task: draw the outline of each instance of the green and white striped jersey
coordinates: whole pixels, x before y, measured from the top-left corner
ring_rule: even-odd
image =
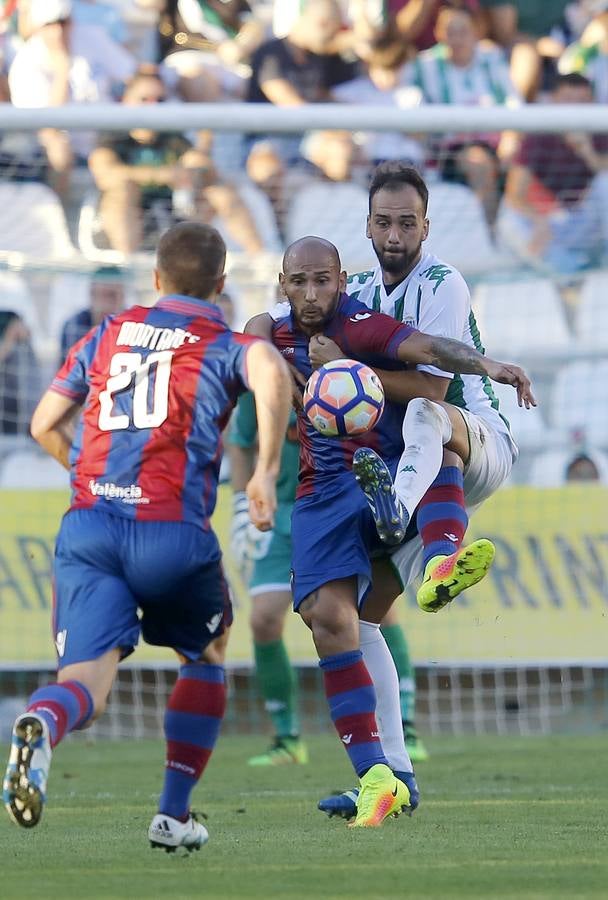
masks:
[[[449,60],[447,46],[438,44],[430,49],[419,54],[411,65],[409,71],[411,82],[420,89],[425,103],[435,103],[488,106],[499,105],[517,105],[521,100],[511,80],[506,56],[499,49],[487,50],[477,47],[471,62],[467,67],[456,66]]]
[[[469,289],[462,275],[430,253],[423,253],[419,263],[405,279],[387,295],[380,267],[350,276],[347,285],[347,293],[373,309],[389,315],[426,333],[456,339],[484,353],[472,306]],[[517,454],[517,448],[510,433],[508,421],[499,413],[499,403],[492,389],[491,381],[485,376],[471,375],[454,375],[430,366],[418,366],[419,370],[451,379],[446,396],[446,402],[470,411],[481,418],[497,432],[505,435],[512,444],[514,459]]]

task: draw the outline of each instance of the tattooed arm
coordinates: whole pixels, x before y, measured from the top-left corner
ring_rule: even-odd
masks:
[[[522,368],[512,364],[499,362],[485,356],[474,349],[456,340],[427,334],[420,332],[414,332],[399,345],[397,356],[402,362],[434,366],[444,371],[463,374],[475,374],[488,377],[495,381],[511,385],[517,390],[519,406],[524,405],[528,408],[536,405],[529,378]]]

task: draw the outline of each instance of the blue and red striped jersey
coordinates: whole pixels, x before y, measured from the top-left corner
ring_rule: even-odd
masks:
[[[360,446],[372,447],[389,464],[396,463],[403,450],[402,425],[406,406],[387,400],[382,415],[374,428],[360,436],[344,439],[326,437],[316,431],[302,411],[298,413],[298,434],[300,445],[300,467],[297,497],[330,489],[332,479],[351,471],[353,452]],[[416,330],[389,316],[375,312],[360,302],[343,294],[340,298],[335,314],[322,331],[340,346],[346,358],[353,358],[373,367],[388,369],[406,368],[397,358],[398,347]],[[273,342],[287,361],[307,378],[313,373],[308,354],[308,336],[299,330],[290,314],[273,322]]]
[[[84,404],[70,453],[72,494],[71,508],[94,508],[133,519],[183,521],[196,524],[206,530],[215,505],[222,448],[221,434],[239,394],[247,388],[246,349],[256,339],[229,331],[218,306],[190,297],[175,295],[161,298],[153,308],[136,306],[106,319],[74,345],[50,388]]]

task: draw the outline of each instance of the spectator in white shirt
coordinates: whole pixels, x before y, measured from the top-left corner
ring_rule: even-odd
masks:
[[[439,13],[435,32],[438,42],[434,47],[419,54],[408,72],[412,83],[421,91],[423,102],[483,106],[519,104],[520,99],[511,81],[507,61],[501,49],[479,44],[474,16],[468,9],[444,7]],[[450,134],[444,137],[434,148],[438,158],[439,172],[443,180],[461,182],[469,185],[479,198],[483,206],[489,223],[495,220],[499,197],[500,160],[507,161],[514,148],[511,133],[501,140],[501,135],[487,134],[469,135]]]
[[[366,47],[361,46],[360,53],[366,68],[366,73],[333,89],[332,96],[338,102],[394,107],[398,110],[406,110],[420,104],[421,91],[407,83],[407,61],[412,57],[412,49],[401,39],[388,35],[375,40]],[[402,131],[389,132],[368,132],[360,135],[360,144],[365,151],[366,157],[376,165],[383,161],[393,159],[406,160],[418,167],[423,166],[424,152],[420,141]],[[406,123],[406,115],[395,116],[401,122]]]
[[[71,21],[72,5],[70,0],[29,0],[28,23],[31,34],[16,54],[9,72],[9,81],[12,103],[19,107],[40,107],[57,106],[69,103],[97,103],[112,101],[114,90],[128,80],[135,71],[136,61],[121,45],[116,43],[100,28],[81,24]],[[94,135],[83,132],[64,132],[49,128],[40,130],[40,139],[47,152],[55,189],[64,196],[69,186],[69,177],[75,158],[86,159],[94,144]]]

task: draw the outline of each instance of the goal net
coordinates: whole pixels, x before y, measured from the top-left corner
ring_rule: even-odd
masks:
[[[512,389],[496,391],[521,451],[508,484],[472,517],[468,537],[489,537],[498,548],[494,567],[482,584],[435,617],[420,613],[412,591],[397,602],[417,671],[417,721],[422,732],[492,731],[525,733],[600,728],[607,724],[608,550],[604,511],[608,497],[608,422],[604,392],[608,376],[608,262],[602,242],[601,207],[589,210],[591,228],[547,253],[548,232],[532,231],[517,204],[512,172],[526,163],[521,147],[531,134],[565,138],[608,131],[608,118],[557,119],[550,109],[486,111],[465,109],[413,110],[399,127],[370,109],[273,110],[253,121],[250,108],[169,106],[146,113],[158,133],[182,131],[192,146],[204,146],[209,166],[159,198],[142,203],[137,246],[125,253],[89,167],[75,167],[68,192],[58,196],[38,156],[3,154],[0,177],[0,727],[6,727],[20,701],[55,671],[51,629],[53,541],[68,500],[67,475],[26,436],[31,411],[91,304],[92,284],[98,279],[120,283],[125,302],[153,303],[154,242],[167,223],[191,215],[217,223],[229,246],[226,308],[236,328],[274,303],[281,255],[289,241],[313,233],[336,243],[349,274],[373,268],[377,260],[365,231],[369,177],[376,147],[399,136],[402,153],[421,169],[428,183],[430,231],[425,248],[466,276],[483,344],[493,356],[520,362],[531,373],[539,402],[538,410],[519,410]],[[107,713],[94,728],[102,736],[159,734],[164,704],[177,672],[171,653],[142,646],[121,668]],[[230,696],[227,730],[266,731],[266,721],[253,676],[248,597],[229,551],[230,487],[222,485],[215,519],[237,605],[228,659]],[[328,718],[310,635],[297,616],[290,616],[286,642],[298,666],[305,729],[326,729]],[[17,147],[35,140],[36,129],[49,124],[69,128],[95,124],[117,135],[125,125],[111,108],[85,110],[91,121],[54,121],[47,110],[29,110],[17,127],[6,111],[4,126]],[[560,222],[546,183],[534,177],[527,186],[526,210],[535,210],[535,223]],[[497,141],[510,132],[516,145],[506,163],[497,156]],[[589,178],[586,197],[604,190],[601,174]]]

